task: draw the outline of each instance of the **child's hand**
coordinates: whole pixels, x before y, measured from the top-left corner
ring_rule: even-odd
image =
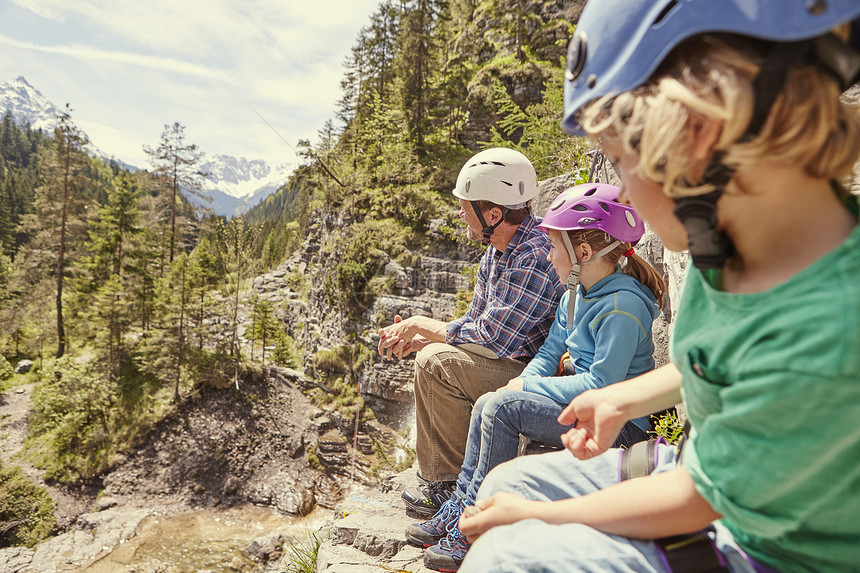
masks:
[[[533,506],[544,502],[530,501],[516,495],[506,492],[498,492],[486,499],[477,501],[476,506],[470,506],[466,508],[460,518],[458,525],[461,533],[466,536],[467,540],[473,543],[488,530],[497,526],[510,524],[534,516]]]
[[[558,417],[559,424],[571,425],[571,429],[561,436],[562,443],[577,459],[588,459],[604,452],[614,443],[627,420],[603,398],[604,389],[587,391],[574,398]]]
[[[507,385],[506,385],[498,390],[502,391],[509,390],[519,391],[523,391],[523,380],[520,378],[516,378],[509,381]]]

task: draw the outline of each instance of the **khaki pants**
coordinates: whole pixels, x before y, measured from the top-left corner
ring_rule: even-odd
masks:
[[[420,350],[415,359],[415,389],[417,433],[417,454],[420,475],[425,479],[433,481],[443,481],[456,480],[463,462],[472,406],[481,395],[506,385],[508,381],[519,376],[525,367],[525,363],[508,358],[492,359],[485,358],[444,343],[433,343]]]

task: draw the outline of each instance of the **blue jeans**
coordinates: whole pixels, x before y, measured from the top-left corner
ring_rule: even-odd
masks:
[[[654,542],[609,535],[582,524],[551,525],[536,519],[527,519],[509,525],[493,528],[479,538],[469,551],[459,573],[572,573],[577,572],[612,573],[666,573],[667,569],[661,553]],[[621,450],[611,450],[600,456],[584,461],[577,460],[569,451],[520,457],[499,466],[488,475],[479,491],[479,498],[485,498],[497,491],[508,491],[532,500],[552,501],[580,496],[617,484]],[[755,573],[753,565],[735,543],[730,533],[717,523],[716,543],[732,573]],[[661,445],[659,451],[660,464],[655,472],[674,468],[675,447]]]
[[[477,400],[472,410],[464,461],[457,480],[457,494],[463,499],[466,505],[474,504],[479,487],[490,470],[502,463],[516,457],[520,434],[532,440],[557,447],[562,447],[560,436],[569,430],[569,426],[558,424],[557,417],[565,407],[547,397],[532,392],[505,390],[486,393]],[[628,445],[646,439],[647,435],[630,422],[624,426],[616,445]]]

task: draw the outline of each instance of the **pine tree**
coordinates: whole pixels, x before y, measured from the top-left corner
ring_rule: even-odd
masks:
[[[265,366],[266,360],[266,348],[273,342],[277,341],[280,331],[280,327],[270,303],[266,301],[261,301],[257,300],[254,304],[253,309],[253,326],[249,338],[260,341],[262,350],[261,354],[262,356],[261,361]]]
[[[134,247],[134,241],[141,232],[140,219],[140,190],[136,181],[127,172],[122,172],[113,178],[112,185],[107,189],[107,202],[98,208],[98,218],[90,224],[88,233],[90,238],[86,249],[93,254],[88,262],[93,276],[93,280],[102,281],[111,275],[123,276],[128,269],[128,259]]]
[[[197,346],[199,350],[203,349],[205,340],[204,323],[208,306],[206,301],[208,292],[217,284],[223,276],[223,270],[220,266],[209,240],[205,238],[199,242],[190,256],[187,271],[187,278],[189,294],[189,338],[192,331],[197,337]]]
[[[238,386],[239,363],[241,359],[241,346],[239,336],[239,325],[240,293],[244,282],[251,274],[253,270],[253,259],[252,254],[256,252],[259,241],[259,227],[249,226],[241,215],[221,225],[217,235],[227,271],[227,281],[225,285],[230,302],[230,353],[234,360],[235,382]]]
[[[30,246],[36,267],[46,262],[52,254],[54,261],[56,327],[57,345],[56,358],[63,357],[68,343],[63,309],[65,278],[70,257],[76,256],[85,234],[85,211],[89,206],[93,183],[86,172],[91,162],[83,150],[89,141],[73,122],[70,115],[71,109],[67,103],[66,111],[59,114],[59,125],[55,131],[53,144],[46,150],[41,162],[43,184],[36,191],[35,207],[36,213],[22,218],[22,226],[34,236]]]
[[[208,199],[202,193],[200,179],[207,175],[198,169],[205,153],[198,151],[197,145],[187,143],[185,139],[185,127],[176,121],[173,125],[165,125],[158,147],[154,149],[144,145],[144,150],[149,156],[154,173],[164,177],[169,195],[167,203],[170,217],[170,228],[167,248],[169,253],[168,264],[173,263],[176,246],[177,220],[180,198],[185,193]]]

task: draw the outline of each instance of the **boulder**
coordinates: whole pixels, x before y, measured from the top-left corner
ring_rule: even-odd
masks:
[[[14,373],[19,374],[24,374],[29,372],[32,368],[35,363],[31,360],[25,359],[18,362],[14,370]]]

